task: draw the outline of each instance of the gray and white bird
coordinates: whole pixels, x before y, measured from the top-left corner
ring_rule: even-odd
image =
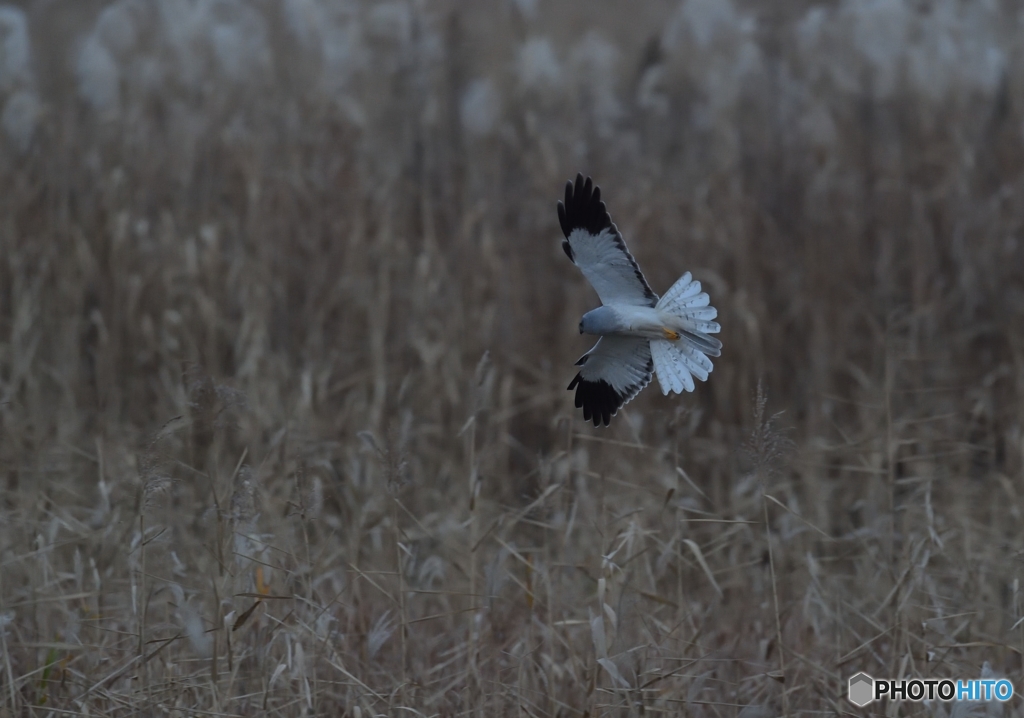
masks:
[[[581,368],[567,388],[576,389],[575,406],[583,409],[584,420],[593,420],[594,426],[607,425],[620,407],[634,398],[656,374],[664,394],[695,390],[693,376],[705,382],[713,368],[710,358],[720,356],[722,343],[711,335],[720,332],[716,309],[688,271],[660,298],[650,288],[601,199],[600,188],[578,173],[575,182],[566,182],[565,199],[557,204],[558,218],[565,238],[562,245],[566,255],[576,264],[597,293],[603,305],[582,315],[579,332],[601,336],[595,345],[575,363]]]

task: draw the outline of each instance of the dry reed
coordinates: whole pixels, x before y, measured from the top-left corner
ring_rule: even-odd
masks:
[[[1021,682],[1024,629],[1020,576],[1024,358],[1024,139],[1024,19],[1010,3],[878,0],[643,3],[440,2],[99,0],[0,6],[0,715],[631,715],[758,716],[851,713],[844,686],[849,675],[978,677],[985,670]],[[666,398],[649,388],[601,431],[583,424],[565,387],[585,346],[574,328],[596,299],[559,247],[554,201],[577,169],[593,175],[654,289],[662,291],[687,268],[704,283],[721,313],[723,356],[694,395]],[[967,715],[946,705],[888,704],[886,714]],[[1018,699],[995,713],[1021,714]]]

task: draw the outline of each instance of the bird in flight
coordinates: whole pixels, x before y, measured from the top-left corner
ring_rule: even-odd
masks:
[[[656,375],[664,395],[695,390],[693,376],[705,382],[713,368],[710,358],[720,356],[722,343],[711,335],[721,331],[716,321],[717,311],[688,271],[660,298],[650,288],[601,199],[600,188],[578,173],[575,181],[566,183],[565,199],[557,204],[558,217],[564,238],[562,246],[569,259],[576,264],[597,293],[603,305],[584,314],[579,325],[580,333],[599,335],[597,343],[575,363],[581,368],[567,388],[576,389],[575,406],[583,409],[584,420],[592,420],[595,426],[606,425],[621,406],[633,399]]]

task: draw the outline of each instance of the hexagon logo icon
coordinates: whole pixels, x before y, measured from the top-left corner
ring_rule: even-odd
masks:
[[[848,690],[848,697],[851,703],[859,707],[863,707],[873,700],[873,678],[862,672],[853,676],[849,679]]]

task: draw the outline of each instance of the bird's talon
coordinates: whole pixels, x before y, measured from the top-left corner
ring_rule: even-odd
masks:
[[[676,341],[680,338],[680,334],[666,327],[662,327],[662,331],[665,338],[672,341]]]

